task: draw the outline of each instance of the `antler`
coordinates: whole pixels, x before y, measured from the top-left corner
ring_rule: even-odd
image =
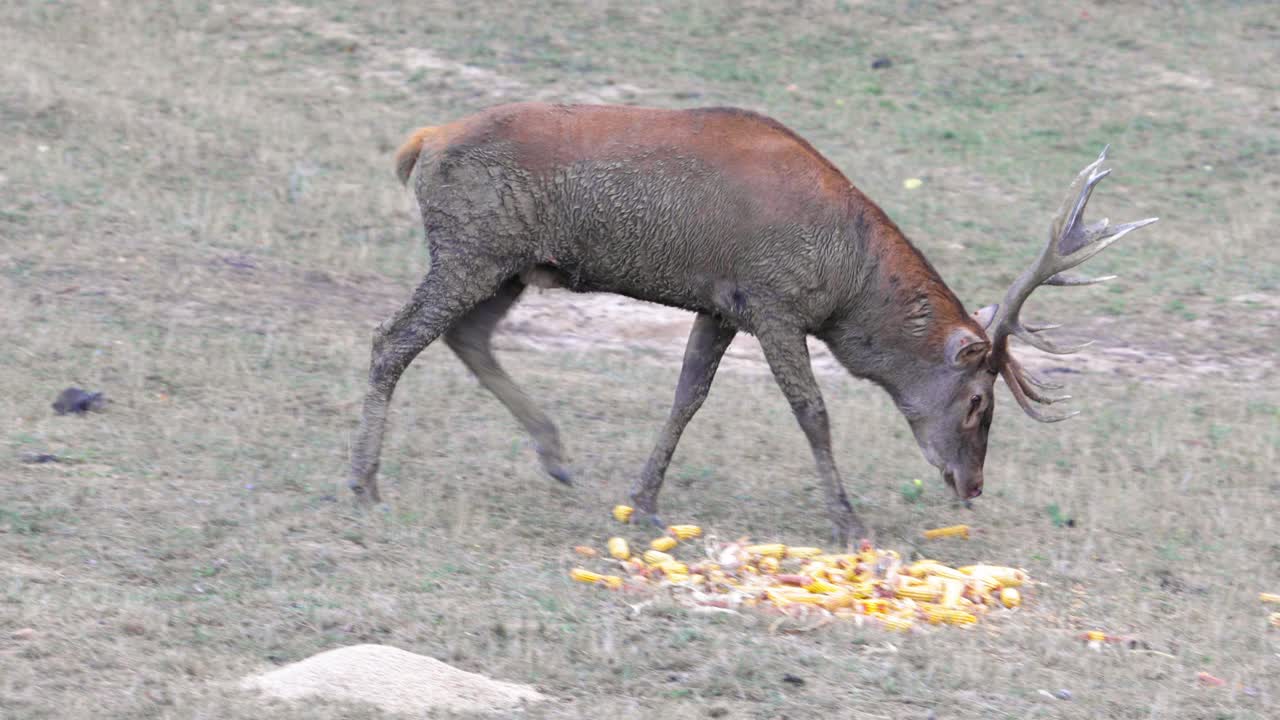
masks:
[[[1000,372],[1018,403],[1028,415],[1042,422],[1055,422],[1067,419],[1078,412],[1053,416],[1043,415],[1030,401],[1047,405],[1066,400],[1071,396],[1051,397],[1043,395],[1035,388],[1057,389],[1062,387],[1045,382],[1022,367],[1008,350],[1009,335],[1015,335],[1032,346],[1053,354],[1071,354],[1087,346],[1093,341],[1072,347],[1060,346],[1041,336],[1042,332],[1060,327],[1056,325],[1036,325],[1021,322],[1019,315],[1023,304],[1035,289],[1042,285],[1072,286],[1098,283],[1113,279],[1115,275],[1092,278],[1066,273],[1132,231],[1156,222],[1157,217],[1110,227],[1106,218],[1091,224],[1084,224],[1083,212],[1095,186],[1112,171],[1100,168],[1106,158],[1107,146],[1096,160],[1081,171],[1073,183],[1051,226],[1049,241],[1037,258],[1013,283],[988,326],[992,350],[987,361],[991,370]]]

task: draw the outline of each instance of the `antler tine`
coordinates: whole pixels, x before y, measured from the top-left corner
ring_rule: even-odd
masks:
[[[1039,411],[1030,401],[1022,386],[1012,374],[1012,369],[1006,364],[1000,371],[1015,399],[1026,414],[1039,422],[1050,423],[1059,422],[1079,414],[1079,410],[1059,415],[1046,415]]]
[[[1117,275],[1109,275],[1092,278],[1072,274],[1063,272],[1059,272],[1051,277],[1044,281],[1043,285],[1064,286],[1078,286],[1094,284],[1105,282],[1117,278]]]
[[[1053,396],[1043,395],[1034,388],[1037,384],[1029,372],[1010,355],[1008,363],[1019,386],[1029,399],[1041,404],[1050,405],[1071,399],[1071,395]],[[1061,389],[1060,384],[1050,389]]]
[[[1037,420],[1054,423],[1071,415],[1048,418],[1033,409],[1030,402],[1057,402],[1036,392],[1031,386],[1048,386],[1021,368],[1009,353],[1008,340],[1013,334],[1034,347],[1053,354],[1070,354],[1087,347],[1092,341],[1075,346],[1061,346],[1038,334],[1059,326],[1022,324],[1019,317],[1023,303],[1041,285],[1072,286],[1089,285],[1114,279],[1114,274],[1093,278],[1066,272],[1086,261],[1129,233],[1157,221],[1153,218],[1112,226],[1106,218],[1093,223],[1084,223],[1084,211],[1095,187],[1112,172],[1101,167],[1106,160],[1108,144],[1095,160],[1077,174],[1051,224],[1050,238],[1033,263],[1023,271],[1011,285],[988,326],[992,350],[987,360],[990,370],[1000,372],[1025,411]]]

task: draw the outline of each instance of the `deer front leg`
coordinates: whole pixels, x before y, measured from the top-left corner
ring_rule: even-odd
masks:
[[[700,313],[696,318],[688,340],[672,409],[641,475],[633,485],[630,496],[638,515],[662,528],[662,524],[657,515],[657,499],[669,464],[683,431],[706,398],[721,359],[736,333],[736,329],[725,325],[711,315]]]
[[[758,336],[771,369],[810,444],[824,489],[826,509],[833,526],[833,542],[840,547],[847,547],[854,538],[865,536],[865,528],[855,514],[849,501],[833,458],[828,417],[820,390],[813,374],[804,333],[787,329],[759,332]]]
[[[368,389],[364,399],[360,423],[352,443],[348,486],[360,501],[380,502],[377,475],[389,404],[400,376],[418,354],[478,304],[494,294],[502,284],[506,273],[500,268],[464,257],[444,256],[434,257],[430,271],[415,291],[412,299],[375,331],[372,343]]]

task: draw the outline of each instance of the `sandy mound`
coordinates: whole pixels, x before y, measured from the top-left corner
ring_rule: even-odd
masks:
[[[529,686],[504,682],[460,670],[438,660],[382,645],[365,644],[330,650],[273,671],[248,677],[241,681],[241,688],[260,690],[271,696],[291,700],[312,696],[340,700],[369,702],[389,712],[420,714],[432,709],[478,712],[513,709],[524,703],[549,699]]]

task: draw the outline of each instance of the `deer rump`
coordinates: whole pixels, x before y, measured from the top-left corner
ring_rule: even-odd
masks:
[[[1020,407],[1037,419],[1051,422],[1068,416],[1043,416],[1033,405],[1061,402],[1036,390],[1052,386],[1023,369],[1007,348],[1011,334],[1050,352],[1068,352],[1037,335],[1048,328],[1020,321],[1020,306],[1038,285],[1076,285],[1102,281],[1064,273],[1151,219],[1117,226],[1083,222],[1083,210],[1095,185],[1109,173],[1100,169],[1107,151],[1078,175],[1051,226],[1049,244],[1007,292],[1003,303],[969,313],[924,257],[885,213],[807,142],[771,118],[732,108],[682,109],[526,104],[499,106],[458,121],[415,131],[396,156],[397,174],[406,184],[414,173],[432,266],[407,304],[376,330],[361,421],[352,446],[349,485],[360,498],[379,500],[376,478],[388,404],[399,376],[420,351],[440,336],[531,435],[543,469],[566,484],[569,480],[557,427],[500,367],[490,348],[493,329],[528,284],[615,293],[690,310],[696,313],[670,415],[630,493],[637,515],[657,523],[657,497],[680,435],[705,398],[725,349],[739,330],[756,334],[776,380],[811,446],[837,544],[866,533],[848,499],[833,457],[826,408],[809,364],[806,337],[818,337],[853,375],[872,380],[888,392],[907,421],[924,455],[962,499],[981,495],[987,439],[994,408],[993,381],[1003,375]]]

